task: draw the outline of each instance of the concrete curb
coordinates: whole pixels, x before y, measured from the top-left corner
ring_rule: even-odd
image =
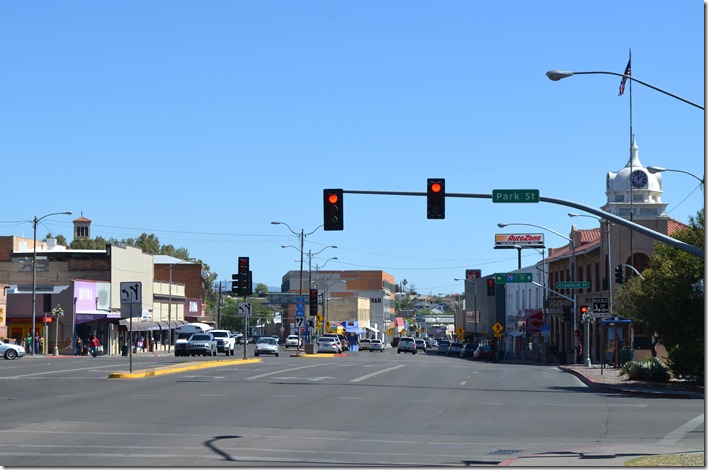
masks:
[[[110,372],[108,378],[145,378],[159,375],[163,375],[182,372],[190,370],[195,370],[219,367],[241,364],[258,363],[263,361],[260,359],[235,359],[231,360],[212,361],[195,363],[186,363],[131,372]]]
[[[577,370],[561,366],[557,366],[561,371],[573,374],[589,387],[600,390],[633,395],[647,396],[661,398],[703,398],[703,394],[687,391],[677,391],[653,389],[627,388],[620,385],[611,385],[598,383],[590,379]]]

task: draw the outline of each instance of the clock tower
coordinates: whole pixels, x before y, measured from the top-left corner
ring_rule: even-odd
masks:
[[[638,157],[638,146],[633,138],[630,159],[625,166],[617,172],[607,172],[606,189],[607,201],[602,210],[621,217],[635,221],[668,218],[666,211],[667,204],[661,201],[662,187],[662,177],[660,173],[652,174],[643,166]]]

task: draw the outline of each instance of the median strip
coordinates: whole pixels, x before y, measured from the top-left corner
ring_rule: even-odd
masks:
[[[182,372],[192,370],[212,368],[241,364],[258,363],[263,361],[260,359],[234,359],[230,360],[226,360],[190,363],[185,363],[136,371],[130,372],[125,371],[121,372],[110,372],[108,378],[145,378],[159,375],[163,375]]]

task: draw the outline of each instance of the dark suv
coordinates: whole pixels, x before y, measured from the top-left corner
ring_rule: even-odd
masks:
[[[416,354],[417,350],[414,338],[407,337],[403,337],[399,340],[397,352],[399,354],[402,352],[411,352],[412,354]]]

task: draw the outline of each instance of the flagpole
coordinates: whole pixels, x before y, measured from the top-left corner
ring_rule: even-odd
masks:
[[[629,87],[629,120],[630,142],[630,179],[628,179],[630,186],[630,221],[633,222],[633,216],[634,212],[633,203],[633,185],[631,182],[631,176],[633,172],[633,157],[632,153],[633,151],[634,139],[632,119],[632,80],[630,80]],[[633,234],[633,231],[630,227],[630,263],[634,268]],[[631,61],[631,47],[629,53],[628,69],[632,72]]]

